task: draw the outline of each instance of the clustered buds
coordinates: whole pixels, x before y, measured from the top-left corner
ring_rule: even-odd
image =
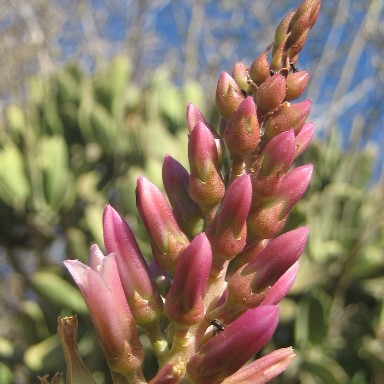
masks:
[[[84,296],[103,351],[111,370],[113,383],[145,383],[236,384],[265,383],[286,369],[294,357],[292,348],[280,349],[245,365],[273,336],[278,322],[278,304],[289,291],[297,275],[299,258],[307,242],[308,228],[304,227],[281,233],[292,209],[308,188],[312,172],[312,164],[294,167],[294,160],[309,146],[314,130],[314,123],[306,122],[311,106],[311,101],[292,102],[303,94],[309,79],[309,72],[297,69],[298,56],[319,12],[321,0],[305,0],[298,8],[283,19],[277,29],[274,41],[249,66],[236,62],[231,75],[222,71],[217,84],[215,105],[222,118],[217,132],[191,103],[187,108],[189,172],[168,154],[165,158],[162,172],[165,194],[143,176],[138,179],[136,191],[137,207],[150,239],[153,259],[149,267],[126,221],[109,204],[105,208],[103,221],[105,257],[95,244],[90,248],[89,267],[78,261],[67,260],[65,264]],[[143,350],[136,325],[146,334],[158,358],[159,369],[154,378],[145,377],[143,371]],[[66,346],[66,337],[61,338],[74,372],[67,375],[83,375],[85,382],[93,382],[76,349]]]

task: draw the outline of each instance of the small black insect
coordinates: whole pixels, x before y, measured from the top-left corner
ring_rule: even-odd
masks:
[[[295,73],[299,71],[299,69],[294,63],[290,63],[290,66],[293,73]]]
[[[224,331],[225,327],[225,325],[220,323],[218,320],[219,319],[214,319],[210,321],[210,324],[215,328],[213,333],[216,335],[219,333]]]
[[[270,75],[271,77],[275,75],[275,71],[271,69],[270,71]]]

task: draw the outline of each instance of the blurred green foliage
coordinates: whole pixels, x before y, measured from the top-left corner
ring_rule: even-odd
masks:
[[[82,297],[63,269],[61,261],[67,258],[86,260],[89,245],[94,241],[102,245],[101,220],[104,205],[109,202],[124,215],[131,226],[145,255],[150,256],[150,248],[136,212],[134,191],[137,175],[144,175],[161,188],[161,169],[163,158],[167,151],[185,165],[187,161],[187,130],[185,120],[186,104],[192,101],[211,122],[215,117],[214,106],[205,100],[203,88],[192,82],[179,89],[170,82],[167,72],[161,69],[154,73],[144,89],[137,89],[132,81],[129,60],[119,56],[105,68],[101,68],[92,76],[86,74],[74,64],[60,70],[48,81],[36,76],[29,81],[25,105],[11,105],[6,109],[0,132],[0,270],[2,283],[0,290],[0,379],[1,383],[35,383],[37,375],[65,370],[64,358],[56,334],[56,317],[76,313],[79,317],[79,349],[87,365],[100,383],[107,383],[105,362],[99,351]],[[295,209],[285,230],[308,223],[312,231],[306,253],[302,256],[299,276],[290,296],[282,302],[281,324],[273,343],[269,347],[294,345],[297,355],[295,362],[286,373],[275,381],[283,383],[384,383],[384,312],[383,303],[384,277],[383,234],[384,204],[382,184],[371,184],[375,156],[369,147],[350,146],[344,150],[336,128],[327,140],[315,142],[301,161],[315,163],[315,171],[310,189]]]
[[[167,72],[162,69],[156,71],[144,89],[138,90],[130,79],[130,63],[126,57],[116,57],[108,67],[99,69],[93,76],[87,75],[75,63],[60,70],[49,80],[38,77],[31,78],[27,87],[27,98],[24,105],[11,105],[7,107],[0,129],[0,270],[2,282],[0,292],[0,319],[2,326],[0,333],[0,373],[2,384],[36,382],[36,375],[48,372],[62,371],[65,366],[56,334],[56,320],[58,315],[70,315],[76,313],[80,316],[80,348],[92,370],[98,372],[102,381],[104,363],[95,343],[84,302],[79,291],[74,286],[63,269],[61,261],[68,258],[86,260],[89,246],[93,241],[102,245],[102,214],[105,203],[111,203],[119,212],[124,212],[146,257],[150,255],[150,248],[144,229],[138,220],[135,201],[136,178],[144,174],[161,188],[161,169],[164,156],[168,152],[185,164],[187,160],[186,146],[187,140],[185,116],[187,102],[201,103],[204,98],[201,87],[192,82],[179,89],[170,82]]]

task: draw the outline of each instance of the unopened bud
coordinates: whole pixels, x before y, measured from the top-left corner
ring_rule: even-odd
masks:
[[[286,92],[286,82],[285,77],[279,74],[275,74],[275,75],[266,79],[260,86],[257,90],[255,96],[255,100],[257,108],[257,112],[259,119],[267,113],[274,110],[276,108],[282,103],[285,98]]]
[[[259,125],[256,113],[256,107],[254,103],[253,98],[249,96],[243,101],[241,103],[236,111],[228,121],[224,133],[224,140],[231,154],[238,156],[246,155],[253,151],[260,142],[260,134]]]
[[[251,78],[257,86],[259,86],[267,79],[270,74],[270,70],[268,60],[268,54],[269,50],[266,50],[260,54],[252,63],[250,67],[249,72]]]
[[[216,95],[216,106],[219,114],[225,118],[229,118],[235,111],[238,107],[242,100],[245,98],[235,80],[226,72],[222,72],[219,78],[217,86]]]

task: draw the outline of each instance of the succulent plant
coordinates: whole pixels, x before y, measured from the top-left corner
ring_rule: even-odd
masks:
[[[311,179],[312,164],[292,168],[294,161],[309,144],[313,135],[314,125],[306,122],[311,106],[310,101],[291,102],[302,94],[309,79],[309,73],[297,68],[298,56],[319,13],[320,0],[304,0],[296,9],[283,19],[277,28],[274,41],[248,68],[243,63],[236,63],[231,76],[224,71],[219,77],[216,93],[216,108],[222,117],[218,132],[208,123],[197,107],[189,104],[187,111],[189,172],[175,159],[167,155],[163,164],[163,182],[169,201],[157,187],[144,177],[138,179],[136,191],[137,208],[149,236],[153,257],[151,264],[147,265],[130,228],[121,216],[109,204],[104,209],[103,228],[106,257],[95,244],[90,249],[88,266],[77,260],[66,260],[65,264],[81,291],[87,305],[114,383],[193,383],[197,384],[234,383],[266,383],[285,369],[294,357],[292,348],[283,348],[245,365],[271,338],[277,326],[279,313],[278,304],[293,284],[298,268],[298,259],[304,249],[308,235],[308,227],[299,228],[280,234],[293,207],[305,192]],[[67,383],[94,383],[92,376],[80,360],[72,337],[66,339],[65,334],[75,335],[76,321],[72,318],[59,320],[60,333],[68,364]],[[154,377],[146,379],[143,368],[144,351],[136,325],[147,336],[157,357],[159,368]]]

